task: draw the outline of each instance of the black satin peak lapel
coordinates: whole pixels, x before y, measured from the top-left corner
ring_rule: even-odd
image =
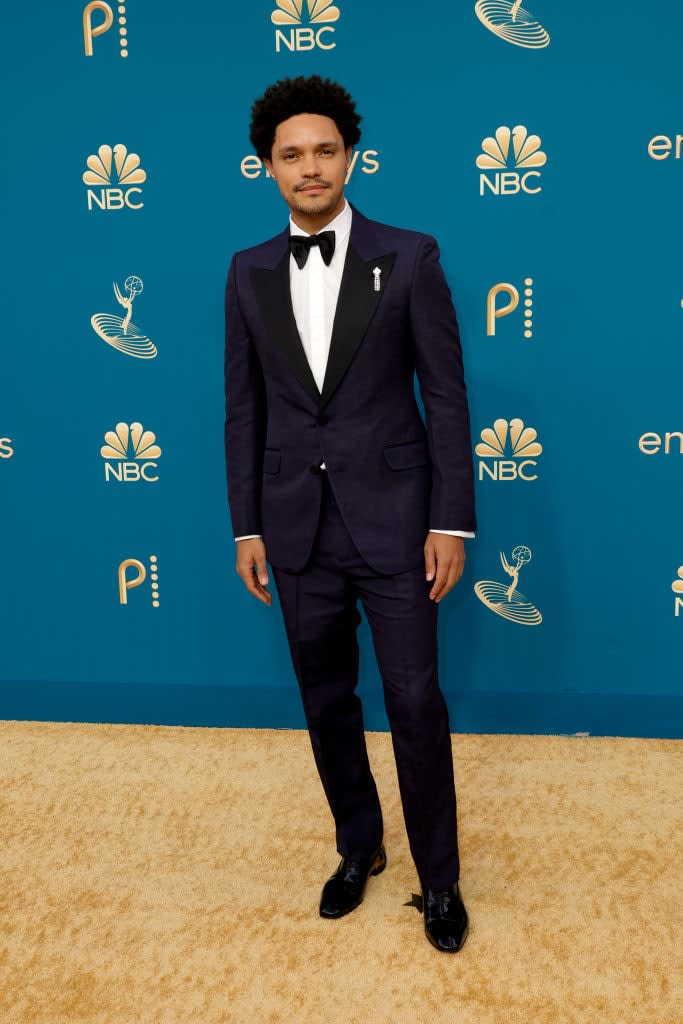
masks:
[[[297,327],[292,305],[290,289],[289,272],[290,255],[288,248],[282,259],[273,269],[254,267],[250,270],[253,289],[267,330],[301,385],[317,403],[320,399],[320,393],[309,365]]]
[[[319,410],[327,403],[340,383],[366,332],[372,317],[385,291],[395,259],[395,252],[367,261],[362,259],[350,241],[348,247],[339,293]],[[379,269],[379,290],[375,290],[375,268]]]
[[[289,276],[290,255],[288,249],[274,268],[252,267],[250,272],[253,289],[266,329],[304,390],[315,400],[320,411],[338,387],[366,332],[372,317],[385,291],[395,259],[395,253],[390,253],[371,260],[363,260],[349,240],[336,309],[322,393],[318,389],[298,331],[292,305]],[[375,268],[380,269],[379,290],[375,290]]]

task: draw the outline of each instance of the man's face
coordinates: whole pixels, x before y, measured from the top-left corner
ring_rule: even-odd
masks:
[[[293,214],[315,219],[329,214],[334,215],[343,204],[343,192],[348,165],[352,154],[351,146],[345,149],[343,139],[333,119],[317,114],[299,114],[280,123],[277,127],[270,160],[264,161],[269,172],[275,179],[282,195]]]

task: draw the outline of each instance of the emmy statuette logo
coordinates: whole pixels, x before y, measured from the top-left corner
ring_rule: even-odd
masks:
[[[671,587],[674,594],[674,616],[679,617],[683,608],[683,565],[677,569],[677,578],[672,582]]]
[[[497,419],[492,428],[484,428],[481,432],[481,441],[475,446],[475,453],[480,456],[479,469],[479,481],[483,480],[485,475],[496,481],[507,481],[519,479],[528,482],[536,480],[538,475],[533,471],[537,465],[536,459],[543,451],[542,445],[537,441],[537,430],[524,425],[522,419]]]
[[[511,579],[511,584],[485,580],[475,583],[474,590],[477,596],[487,608],[509,621],[522,625],[535,626],[542,622],[542,614],[518,589],[520,570],[529,563],[532,557],[532,552],[527,546],[519,545],[512,551],[510,563],[504,553],[500,551],[500,558],[503,569]]]
[[[521,0],[477,0],[474,10],[481,23],[490,31],[505,41],[514,45],[531,49],[547,48],[550,42],[549,34],[530,12],[521,7]]]
[[[348,184],[359,163],[361,172],[368,175],[376,174],[380,167],[378,150],[369,149],[364,151],[354,150],[346,175],[345,184]],[[271,175],[259,157],[253,154],[248,154],[241,161],[240,168],[241,174],[248,179],[254,179],[262,177],[272,179]]]
[[[333,0],[276,0],[276,8],[271,15],[271,21],[276,26],[275,35],[275,51],[280,53],[283,48],[291,52],[309,51],[314,49],[331,50],[337,46],[334,39],[335,29],[331,26],[340,19],[340,11]],[[303,26],[304,19],[308,22],[307,26]]]
[[[149,558],[149,573],[142,561],[134,558],[125,559],[119,564],[117,573],[119,600],[120,605],[128,605],[128,592],[142,585],[149,575],[151,587],[151,598],[153,607],[158,608],[160,603],[159,598],[158,569],[158,557],[152,554]],[[134,570],[134,574],[129,574],[129,570]]]
[[[505,282],[499,282],[490,288],[487,294],[486,311],[486,329],[487,336],[496,336],[496,320],[509,316],[518,308],[520,300],[520,293],[517,287],[513,284]],[[524,280],[523,325],[523,338],[530,339],[533,335],[533,278],[527,276]]]
[[[7,437],[0,437],[0,459],[10,459],[14,454],[14,449],[12,446],[13,442],[11,438]]]
[[[89,169],[82,174],[83,183],[89,186],[99,186],[96,191],[92,188],[87,189],[88,210],[92,211],[96,207],[103,210],[119,210],[125,207],[132,209],[141,209],[144,204],[139,200],[142,190],[139,185],[145,182],[147,175],[141,165],[141,158],[136,153],[129,153],[125,145],[118,143],[113,148],[105,143],[99,147],[98,153],[89,155],[86,162]]]
[[[96,313],[91,316],[91,325],[98,336],[108,344],[128,356],[144,359],[156,358],[157,349],[150,339],[131,320],[134,299],[143,292],[143,283],[140,277],[132,275],[125,279],[122,293],[116,282],[112,283],[116,299],[126,312],[125,318],[105,313]]]
[[[518,125],[511,129],[505,125],[496,128],[495,137],[487,137],[482,142],[482,152],[476,159],[476,165],[481,171],[479,193],[482,197],[487,190],[494,195],[513,195],[522,192],[530,195],[541,193],[540,178],[541,174],[538,168],[545,166],[548,157],[541,149],[541,140],[539,135],[529,135],[525,126]],[[487,170],[494,173],[482,173]]]
[[[93,39],[107,33],[113,27],[114,17],[112,7],[103,0],[92,0],[83,8],[83,28],[84,48],[85,56],[93,57]],[[119,53],[122,58],[127,57],[129,44],[125,3],[117,5],[118,17]],[[93,15],[96,12],[103,15],[103,20],[93,23]]]
[[[154,473],[157,468],[157,460],[163,452],[156,442],[156,435],[148,430],[144,430],[141,423],[135,422],[129,425],[122,422],[117,424],[115,430],[106,432],[104,438],[106,444],[100,448],[100,453],[105,462],[105,481],[116,480],[120,482],[135,482],[142,480],[155,483],[159,477]]]

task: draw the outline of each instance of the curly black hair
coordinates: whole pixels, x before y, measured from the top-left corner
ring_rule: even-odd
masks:
[[[253,103],[251,112],[250,139],[260,159],[270,158],[277,125],[295,115],[304,113],[324,115],[334,120],[343,139],[345,148],[356,145],[360,138],[359,124],[362,118],[356,111],[355,103],[349,93],[339,84],[329,79],[324,79],[317,75],[284,78],[269,86],[263,95]]]

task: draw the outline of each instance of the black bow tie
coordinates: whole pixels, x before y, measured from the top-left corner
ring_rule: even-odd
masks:
[[[289,234],[289,248],[296,261],[300,270],[305,266],[311,247],[315,245],[319,246],[323,261],[329,266],[335,249],[335,233],[332,229],[307,236]]]

